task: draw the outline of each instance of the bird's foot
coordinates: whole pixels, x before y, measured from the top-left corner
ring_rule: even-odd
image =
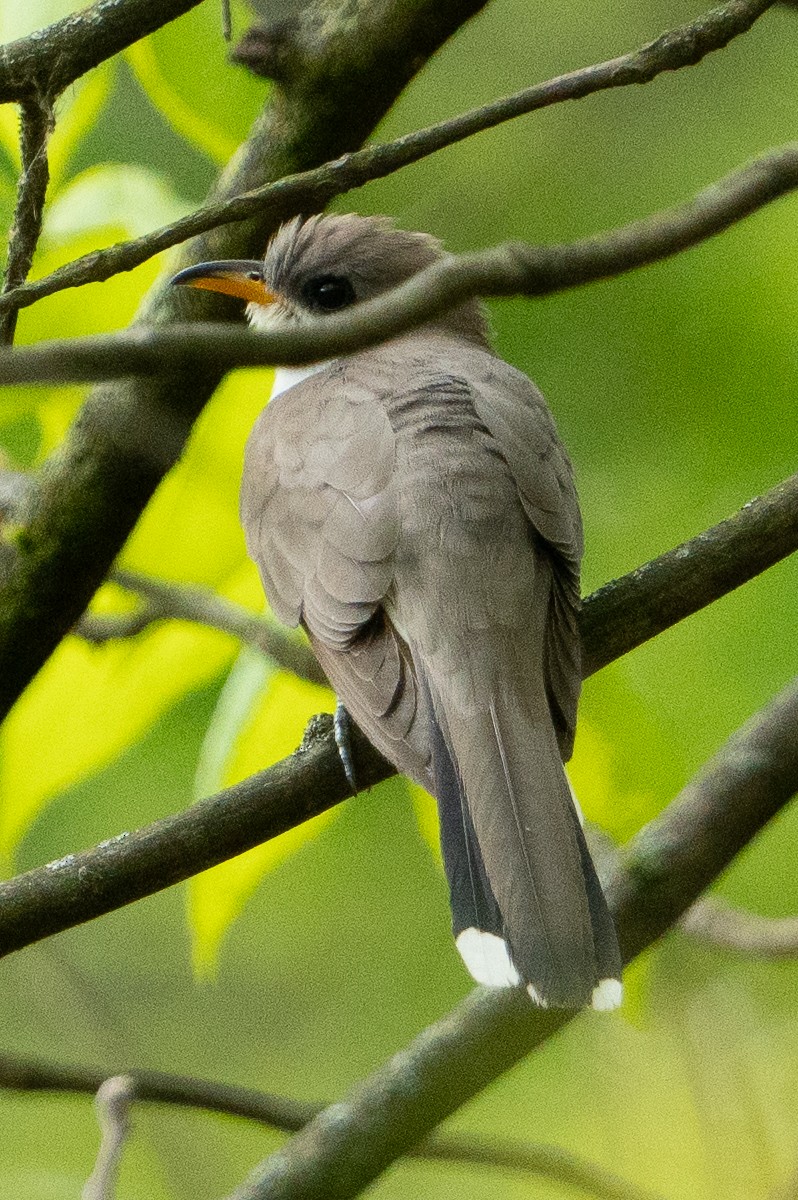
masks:
[[[352,718],[341,702],[337,701],[333,719],[334,736],[345,775],[353,796],[358,793],[352,753]]]

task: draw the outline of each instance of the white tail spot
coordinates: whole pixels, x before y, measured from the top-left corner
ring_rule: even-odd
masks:
[[[456,939],[456,945],[467,969],[476,982],[492,987],[512,987],[518,985],[521,981],[517,970],[512,962],[507,944],[501,937],[478,929],[474,927],[470,927],[460,933]]]
[[[593,989],[591,1003],[591,1007],[597,1011],[611,1011],[619,1007],[622,1001],[622,985],[619,979],[607,978],[600,981],[598,985]]]

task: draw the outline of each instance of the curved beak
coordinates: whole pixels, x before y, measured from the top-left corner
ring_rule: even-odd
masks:
[[[175,285],[182,285],[220,292],[243,299],[250,303],[267,305],[276,301],[277,296],[267,288],[263,278],[263,262],[259,260],[223,260],[219,261],[201,263],[183,270],[176,274],[170,282]]]

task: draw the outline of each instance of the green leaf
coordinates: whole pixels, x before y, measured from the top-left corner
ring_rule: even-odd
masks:
[[[411,781],[407,780],[407,789],[415,814],[418,826],[422,839],[429,849],[438,866],[443,870],[443,863],[440,840],[440,828],[436,801],[427,791]]]
[[[137,79],[154,105],[179,134],[219,165],[224,164],[235,151],[237,143],[210,119],[203,117],[190,106],[172,86],[159,67],[158,60],[152,45],[147,41],[136,43],[125,51],[125,55]]]
[[[254,706],[266,689],[277,670],[274,662],[252,648],[245,648],[236,659],[222,689],[204,738],[198,761],[194,787],[195,798],[199,800],[222,789],[226,782],[226,768],[234,752],[243,727],[251,717]]]
[[[9,171],[13,171],[15,175],[19,173],[21,163],[20,156],[19,133],[19,115],[17,107],[12,104],[0,105],[0,149],[2,149],[4,165]],[[4,180],[10,184],[10,172],[8,181]]]
[[[142,736],[154,720],[188,691],[209,681],[229,661],[232,652],[229,639],[214,631],[172,624],[151,630],[130,641],[119,641],[100,647],[89,646],[74,636],[66,640],[20,699],[0,732],[0,858],[10,865],[21,839],[50,800],[82,778],[104,766]]]
[[[60,244],[90,233],[99,241],[104,231],[113,231],[113,236],[138,237],[159,226],[172,223],[188,211],[188,206],[177,198],[166,182],[145,168],[136,165],[102,164],[84,170],[64,188],[48,209],[44,233],[46,242]]]
[[[248,654],[240,657],[224,688],[206,742],[200,769],[202,781],[216,788],[229,785],[287,756],[297,747],[309,718],[319,711],[333,708],[330,691],[258,664]],[[199,977],[212,978],[217,970],[219,953],[224,938],[263,878],[319,834],[334,820],[338,809],[330,810],[235,858],[189,880],[188,913],[192,936],[194,969]]]
[[[70,160],[79,147],[82,140],[97,120],[109,97],[116,70],[116,61],[112,59],[100,65],[73,85],[62,95],[57,107],[55,128],[48,145],[49,175],[49,196],[57,194],[63,182]]]
[[[625,840],[659,810],[654,792],[631,786],[627,774],[621,769],[621,759],[616,747],[607,737],[601,726],[584,713],[579,717],[574,753],[567,767],[568,775],[586,819],[608,832],[619,841]]]
[[[225,164],[245,136],[264,103],[269,86],[228,61],[228,48],[221,37],[219,11],[216,5],[203,4],[125,51],[125,57],[149,99],[177,133],[219,165]]]

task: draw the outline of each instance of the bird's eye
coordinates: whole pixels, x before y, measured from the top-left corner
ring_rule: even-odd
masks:
[[[309,280],[302,289],[302,298],[308,307],[322,311],[335,311],[353,303],[356,299],[355,291],[349,279],[343,276],[325,275]]]
[[[261,272],[254,270],[247,272],[246,278],[252,281],[261,281],[262,276]]]

